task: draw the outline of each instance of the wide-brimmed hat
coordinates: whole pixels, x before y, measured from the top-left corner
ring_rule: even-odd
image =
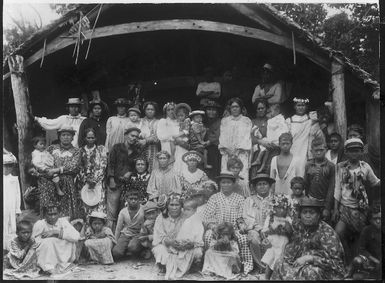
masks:
[[[158,210],[159,209],[158,205],[154,202],[153,201],[149,201],[144,205],[143,210],[144,208],[144,213],[147,213],[154,210]]]
[[[92,188],[91,189],[88,183],[86,184],[85,184],[81,190],[81,198],[84,203],[89,206],[95,206],[101,201],[102,195],[102,188],[101,184],[97,184]]]
[[[124,98],[119,98],[115,100],[114,105],[121,106],[127,106],[129,105],[128,101]]]
[[[127,128],[124,132],[125,135],[133,131],[138,131],[140,134],[141,130],[139,128],[135,127],[131,127]]]
[[[325,206],[324,202],[320,200],[313,198],[309,198],[308,196],[304,196],[300,201],[298,206],[301,207],[318,207],[320,208]]]
[[[268,174],[262,173],[260,173],[258,174],[253,177],[252,177],[250,181],[254,183],[255,183],[261,180],[265,180],[269,182],[271,184],[275,183],[275,180],[271,178]]]
[[[205,116],[205,111],[201,110],[195,110],[191,112],[190,111],[189,117],[191,118],[196,115],[200,115]]]
[[[72,126],[68,125],[63,125],[62,127],[57,130],[58,135],[59,134],[63,132],[68,132],[74,135],[76,132],[73,128]]]
[[[175,113],[177,113],[179,109],[184,108],[186,108],[188,113],[192,112],[191,111],[191,108],[188,104],[184,103],[178,103],[177,105],[176,103],[175,109]]]
[[[128,113],[132,111],[138,113],[136,114],[141,115],[141,111],[137,108],[136,107],[132,107],[128,109],[127,112]]]
[[[15,156],[10,152],[5,149],[3,149],[3,165],[12,164],[16,164],[17,162],[17,160]]]
[[[352,148],[359,148],[363,149],[364,147],[364,145],[361,139],[357,138],[352,138],[347,140],[346,139],[344,146],[345,149]]]
[[[229,172],[221,172],[216,178],[218,181],[222,179],[230,179],[234,181],[236,180],[236,177],[234,176],[235,175]]]
[[[203,108],[216,108],[221,109],[222,107],[219,103],[214,100],[208,100],[203,104]]]
[[[201,154],[199,152],[195,151],[189,151],[184,154],[183,153],[182,159],[185,163],[186,162],[190,160],[197,160],[199,164],[201,161],[202,163],[203,158]]]
[[[89,214],[89,218],[96,218],[100,219],[105,220],[107,219],[107,215],[104,212],[100,211],[92,211],[90,215]]]
[[[80,105],[84,103],[79,99],[81,98],[68,98],[68,103],[67,101],[66,105]]]

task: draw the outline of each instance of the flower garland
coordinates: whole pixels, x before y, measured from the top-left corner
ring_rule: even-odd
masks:
[[[302,99],[304,98],[299,98],[295,97],[293,100],[294,103],[303,103],[308,104],[310,102],[308,98]]]

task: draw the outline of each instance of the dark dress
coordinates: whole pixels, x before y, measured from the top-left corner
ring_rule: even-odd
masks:
[[[133,173],[128,180],[124,182],[120,199],[120,208],[122,208],[125,206],[126,196],[127,192],[131,190],[138,190],[140,194],[139,199],[140,197],[140,202],[143,204],[147,202],[148,198],[147,187],[149,179],[151,175],[150,173],[146,172],[142,174],[134,173]]]
[[[215,119],[207,121],[206,126],[207,128],[206,139],[210,141],[210,145],[206,147],[207,151],[207,164],[211,165],[212,169],[205,170],[209,178],[212,179],[219,175],[221,168],[221,155],[218,149],[219,141],[221,119],[217,118]]]
[[[86,118],[81,124],[79,128],[78,143],[79,148],[83,147],[85,144],[85,140],[84,142],[85,136],[85,132],[88,128],[92,128],[95,130],[96,140],[96,144],[99,145],[105,145],[106,135],[106,120],[104,119],[100,119],[98,120],[92,117],[90,118]]]

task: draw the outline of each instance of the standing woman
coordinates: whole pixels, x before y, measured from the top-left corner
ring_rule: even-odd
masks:
[[[129,117],[128,119],[127,114],[128,102],[123,98],[118,98],[114,103],[117,109],[117,115],[112,117],[108,118],[106,126],[106,132],[107,136],[105,145],[108,152],[110,152],[113,146],[118,143],[124,143],[124,132],[129,122]]]
[[[104,178],[107,165],[107,153],[106,148],[102,145],[97,145],[96,131],[93,128],[85,129],[85,145],[80,150],[80,159],[81,159],[78,183],[78,187],[81,194],[82,201],[81,205],[84,210],[85,216],[89,216],[94,211],[106,213]]]
[[[175,102],[169,102],[164,105],[163,111],[165,118],[160,119],[156,132],[157,136],[161,143],[161,150],[166,151],[171,155],[172,159],[174,158],[175,150],[174,137],[178,136],[179,130],[179,124],[176,119],[175,110]]]
[[[227,162],[230,157],[235,155],[241,160],[244,165],[240,174],[245,180],[249,180],[250,155],[252,146],[251,137],[252,122],[249,118],[242,115],[243,103],[241,99],[236,97],[229,100],[227,104],[230,109],[230,115],[221,120],[219,141],[219,145],[218,147],[222,156],[222,171],[227,171]]]
[[[188,104],[184,103],[180,103],[176,105],[175,110],[177,122],[179,123],[179,133],[177,137],[175,137],[175,156],[174,154],[175,162],[174,167],[179,172],[186,169],[187,165],[183,162],[182,157],[189,149],[189,141],[188,137],[189,129],[190,125],[188,117],[190,112],[191,112],[191,108]]]
[[[49,146],[46,150],[54,157],[54,164],[55,168],[49,169],[47,174],[49,178],[42,176],[38,179],[38,185],[40,193],[40,197],[41,217],[43,217],[42,209],[48,205],[55,202],[59,204],[63,216],[68,216],[70,220],[81,217],[78,204],[79,204],[78,196],[75,187],[74,179],[80,168],[80,150],[71,144],[75,134],[75,130],[70,126],[63,126],[58,131],[58,138],[60,143]],[[64,192],[64,196],[57,196],[55,186],[51,179],[54,174],[59,174],[60,179],[59,183],[62,191]]]
[[[207,169],[207,174],[211,180],[218,176],[221,170],[221,155],[218,149],[220,130],[221,119],[219,117],[219,113],[222,106],[213,100],[208,100],[204,106],[206,114],[207,120],[205,125],[208,129],[206,134],[209,145],[206,147],[207,151],[207,164],[211,165],[212,169]]]
[[[141,135],[145,141],[145,149],[144,151],[147,158],[149,164],[148,171],[150,174],[154,167],[155,169],[157,165],[156,154],[159,150],[159,140],[157,136],[157,129],[159,120],[155,118],[158,110],[158,103],[151,101],[149,101],[144,103],[143,109],[145,113],[145,117],[142,120],[142,128]]]

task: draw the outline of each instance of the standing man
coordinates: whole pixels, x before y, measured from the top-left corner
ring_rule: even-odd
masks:
[[[72,141],[72,145],[75,147],[78,147],[78,138],[79,128],[82,122],[86,118],[80,115],[80,107],[82,103],[79,98],[69,98],[66,104],[68,108],[69,115],[62,115],[55,119],[48,119],[45,117],[34,117],[34,120],[39,123],[40,126],[45,130],[57,130],[63,126],[71,126],[75,130],[75,134]]]
[[[114,145],[111,150],[108,157],[107,178],[107,182],[108,186],[107,191],[107,210],[108,226],[114,230],[117,218],[117,214],[119,210],[119,203],[122,190],[122,186],[125,179],[126,181],[134,171],[135,167],[135,160],[139,155],[137,143],[141,130],[135,127],[131,127],[126,130],[124,134],[125,143],[119,143]]]

